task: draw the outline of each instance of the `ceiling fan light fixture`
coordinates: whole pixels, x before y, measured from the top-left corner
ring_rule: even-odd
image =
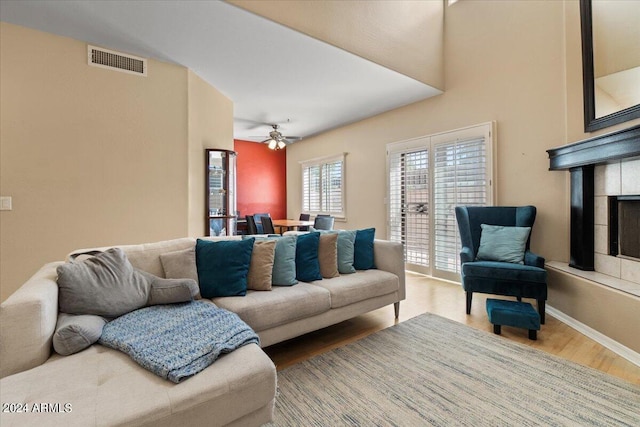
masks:
[[[277,145],[277,149],[281,149],[285,148],[286,144],[284,141],[280,140],[281,141],[278,141]]]
[[[272,150],[275,150],[277,146],[277,141],[273,139],[271,139],[268,143],[268,148]]]

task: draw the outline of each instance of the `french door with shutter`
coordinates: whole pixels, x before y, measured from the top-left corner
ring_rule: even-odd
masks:
[[[492,154],[493,150],[493,123],[488,123],[467,128],[387,145],[388,171],[388,239],[404,243],[407,269],[459,282],[459,261],[460,241],[454,211],[456,205],[480,206],[493,204]]]

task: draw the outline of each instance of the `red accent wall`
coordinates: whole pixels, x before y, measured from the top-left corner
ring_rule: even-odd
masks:
[[[234,149],[237,153],[237,207],[242,217],[249,214],[268,212],[273,219],[285,219],[287,214],[286,197],[286,148],[281,150],[271,150],[264,144],[240,140],[234,140]]]

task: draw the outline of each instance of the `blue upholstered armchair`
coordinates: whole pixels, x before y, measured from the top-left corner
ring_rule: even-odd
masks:
[[[473,292],[510,296],[516,297],[519,301],[523,298],[536,298],[541,323],[545,324],[545,302],[547,298],[547,273],[544,267],[544,258],[530,252],[530,232],[527,239],[522,264],[513,262],[504,262],[492,260],[477,260],[481,240],[482,224],[511,227],[533,227],[537,210],[534,206],[514,207],[468,207],[460,206],[455,208],[456,217],[461,238],[462,248],[460,253],[462,285],[466,293],[466,314],[470,313]]]

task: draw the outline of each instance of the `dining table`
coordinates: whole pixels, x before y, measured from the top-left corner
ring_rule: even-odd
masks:
[[[275,227],[280,227],[280,234],[282,234],[284,228],[287,231],[294,229],[298,229],[301,227],[308,227],[314,225],[314,221],[310,221],[289,219],[275,219],[271,221]]]

